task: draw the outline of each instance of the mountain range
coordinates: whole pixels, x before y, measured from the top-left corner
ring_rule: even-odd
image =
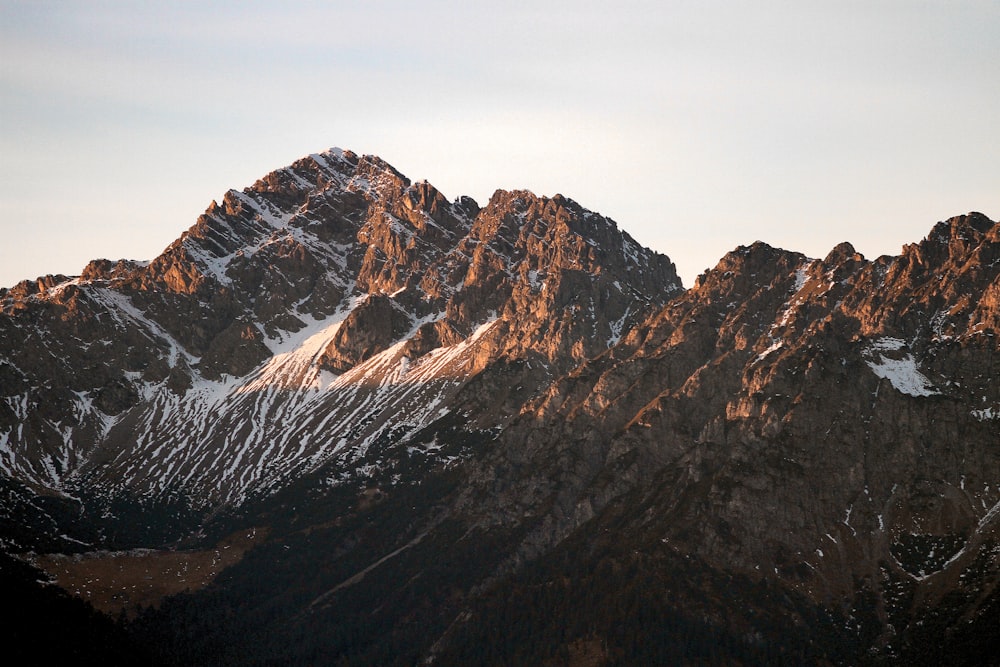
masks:
[[[867,259],[843,242],[819,260],[759,242],[735,248],[685,290],[669,258],[643,247],[612,221],[563,196],[498,190],[484,206],[465,196],[450,202],[428,182],[414,183],[377,157],[333,149],[310,155],[214,202],[188,231],[151,262],[94,260],[77,276],[48,276],[0,290],[0,573],[28,610],[14,634],[15,655],[34,657],[62,649],[38,639],[56,612],[65,630],[101,625],[101,643],[66,642],[65,657],[143,664],[999,664],[1000,623],[1000,225],[977,212],[942,221],[899,255]]]

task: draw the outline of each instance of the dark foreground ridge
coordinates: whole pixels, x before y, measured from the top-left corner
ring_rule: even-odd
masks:
[[[109,661],[189,665],[256,664],[999,664],[1000,642],[1000,225],[975,212],[943,222],[896,257],[864,258],[845,242],[819,260],[759,243],[735,249],[684,291],[669,259],[642,247],[609,220],[564,197],[498,191],[484,207],[465,197],[450,202],[427,182],[413,183],[379,158],[334,149],[304,158],[211,205],[192,228],[150,263],[94,261],[77,277],[51,276],[0,291],[0,503],[5,574],[22,597],[59,610],[66,637],[100,636]],[[15,639],[20,656],[40,636],[21,629]],[[95,615],[61,588],[108,615]]]

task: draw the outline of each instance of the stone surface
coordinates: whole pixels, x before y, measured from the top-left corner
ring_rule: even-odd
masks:
[[[678,600],[673,609],[732,636],[746,650],[785,640],[773,628],[791,624],[816,654],[833,663],[918,655],[924,636],[963,637],[961,627],[979,628],[996,614],[1000,576],[1000,225],[975,212],[940,223],[897,257],[864,258],[846,241],[818,260],[759,242],[734,249],[684,291],[669,260],[638,245],[614,223],[565,197],[498,190],[483,207],[465,196],[449,203],[431,184],[411,181],[380,159],[335,149],[306,157],[214,202],[193,226],[150,263],[95,260],[76,278],[53,275],[0,291],[0,460],[5,549],[64,551],[191,544],[208,549],[212,535],[248,526],[269,526],[254,565],[236,565],[222,590],[259,577],[258,568],[311,594],[290,616],[333,629],[347,618],[397,614],[385,622],[423,658],[456,656],[507,592],[564,584],[567,569],[649,577]],[[567,632],[564,651],[600,663],[616,656],[610,637]],[[397,606],[388,611],[349,592],[376,569]],[[284,626],[261,626],[262,637],[299,636]],[[846,658],[821,647],[826,640],[854,645]],[[737,612],[724,602],[730,592],[742,602]]]

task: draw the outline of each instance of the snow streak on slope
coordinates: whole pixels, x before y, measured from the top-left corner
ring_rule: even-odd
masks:
[[[268,341],[274,356],[254,372],[246,384],[237,389],[238,394],[263,391],[273,387],[308,390],[319,390],[329,385],[335,375],[319,368],[318,363],[321,356],[331,342],[349,313],[368,299],[367,294],[353,298],[350,306],[329,318],[319,320],[308,316],[302,318],[311,321],[303,330],[290,335]]]
[[[62,490],[88,459],[119,418],[98,409],[94,399],[96,392],[71,390],[64,385],[56,387],[47,378],[39,378],[33,386],[27,387],[20,393],[2,397],[17,422],[7,429],[0,429],[0,471],[24,482],[54,491]],[[193,365],[199,360],[187,352],[179,342],[159,324],[145,314],[124,294],[101,285],[85,284],[76,279],[55,286],[54,291],[61,292],[71,285],[78,286],[80,303],[93,307],[97,320],[103,316],[111,332],[124,338],[131,331],[139,344],[152,350],[172,368]],[[51,355],[55,368],[73,366],[63,355],[64,351],[57,340],[49,340],[37,326],[32,334],[37,337],[38,345]],[[140,373],[126,370],[121,376],[130,381],[138,379]],[[52,393],[39,393],[43,389],[59,392],[57,401],[51,398]],[[101,345],[106,341],[98,340],[84,345]],[[61,412],[57,408],[68,408]]]
[[[118,452],[106,470],[117,471],[112,478],[95,469],[95,478],[86,482],[111,495],[128,488],[155,495],[181,493],[205,503],[240,503],[253,494],[275,489],[291,477],[310,471],[335,456],[348,463],[364,456],[375,443],[402,445],[415,433],[448,412],[444,407],[470,375],[475,343],[493,326],[495,319],[482,324],[467,340],[411,360],[405,353],[405,339],[340,376],[318,368],[319,357],[333,339],[345,317],[366,298],[357,297],[348,309],[313,323],[284,342],[274,343],[281,351],[247,376],[216,381],[200,379],[181,397],[163,387],[153,388],[150,406],[122,421],[109,434],[108,445]]]
[[[427,182],[413,183],[379,158],[333,149],[306,157],[212,203],[194,225],[149,264],[96,262],[81,277],[46,287],[29,285],[9,298],[11,312],[27,313],[9,322],[25,343],[40,350],[31,368],[0,375],[17,379],[17,390],[0,395],[0,472],[50,492],[148,497],[183,495],[209,506],[277,488],[304,471],[338,460],[377,459],[385,448],[406,442],[410,451],[422,448],[411,436],[445,414],[460,386],[498,357],[542,356],[559,371],[620,340],[649,306],[681,288],[670,260],[640,246],[612,222],[562,197],[537,197],[528,191],[497,191],[486,208],[463,196],[451,204]],[[499,317],[507,337],[479,344]],[[59,388],[42,388],[36,378],[59,377]]]

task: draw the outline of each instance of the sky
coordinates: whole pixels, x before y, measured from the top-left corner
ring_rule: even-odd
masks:
[[[903,244],[920,241],[937,221],[974,210],[1000,218],[1000,1],[867,0],[590,2],[541,0],[477,3],[439,0],[340,2],[77,2],[0,0],[0,287],[49,273],[77,275],[91,258],[153,259],[230,188],[240,189],[301,156],[335,146],[382,157],[414,181],[428,180],[450,199],[469,194],[483,205],[496,189],[525,188],[541,195],[561,194],[611,218],[645,246],[670,255],[686,286],[734,247],[758,240],[819,258],[844,240],[868,257],[899,253]]]

